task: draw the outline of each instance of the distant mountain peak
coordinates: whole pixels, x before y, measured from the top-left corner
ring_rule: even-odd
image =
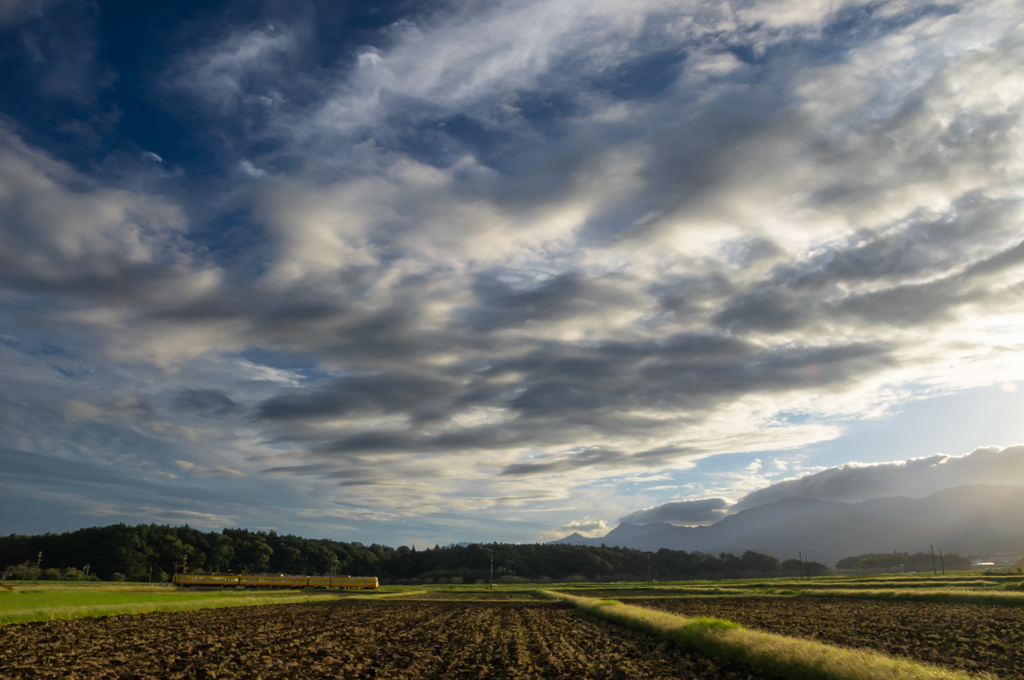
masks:
[[[1009,546],[1024,545],[1024,526],[1018,521],[1024,514],[1024,487],[966,485],[943,490],[924,498],[885,497],[854,503],[790,497],[738,512],[707,526],[685,527],[662,523],[639,524],[623,523],[602,537],[588,538],[576,533],[553,542],[595,546],[605,545],[652,551],[662,548],[710,553],[731,552],[738,555],[750,550],[785,559],[810,551],[813,559],[834,563],[844,557],[861,554],[927,550],[929,546],[964,555],[999,551]]]

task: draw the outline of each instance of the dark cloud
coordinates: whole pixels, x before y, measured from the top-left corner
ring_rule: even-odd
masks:
[[[257,408],[259,418],[278,421],[346,416],[352,413],[406,413],[421,421],[436,418],[446,410],[450,410],[453,398],[458,392],[458,384],[435,376],[404,373],[384,373],[346,376],[317,389],[278,396],[262,402]]]
[[[443,375],[384,374],[346,376],[314,389],[300,389],[263,401],[256,412],[264,420],[288,424],[281,441],[309,441],[315,453],[323,455],[504,450],[540,440],[552,445],[571,444],[575,438],[628,434],[653,434],[676,427],[683,421],[699,422],[716,407],[749,394],[771,394],[843,384],[854,376],[881,369],[890,361],[887,347],[863,344],[831,347],[795,347],[784,350],[766,350],[728,336],[678,336],[659,343],[612,343],[588,348],[556,346],[492,366],[459,383]],[[501,474],[511,476],[630,464],[654,466],[692,452],[684,447],[669,446],[631,454],[599,447],[545,461],[507,466]],[[377,427],[369,431],[347,426],[344,437],[328,438],[312,422],[366,413],[404,415],[410,419],[408,428]],[[504,414],[499,424],[459,426],[452,424],[459,413],[473,407],[500,408]],[[675,410],[676,418],[668,422],[644,415],[644,409]],[[449,423],[444,430],[433,434],[422,431],[423,424]],[[503,380],[510,372],[520,376],[511,389]]]
[[[860,232],[851,236],[848,243],[801,263],[774,267],[766,278],[722,301],[712,320],[718,325],[734,332],[780,331],[810,328],[824,320],[836,322],[866,321],[879,324],[919,326],[950,318],[957,306],[977,302],[995,303],[997,295],[1013,295],[1008,291],[994,292],[983,277],[1016,266],[1024,255],[1021,244],[1008,245],[995,254],[981,252],[972,257],[973,241],[986,231],[1004,229],[1009,207],[1001,202],[965,200],[963,208],[952,219],[915,224],[884,233]],[[871,282],[870,291],[857,292],[855,285]]]
[[[780,392],[801,387],[807,380],[803,368],[812,364],[820,368],[819,384],[842,383],[852,375],[881,368],[889,361],[886,346],[863,344],[827,347],[796,347],[766,350],[727,336],[681,336],[663,343],[614,344],[579,350],[575,356],[535,354],[502,367],[508,370],[527,371],[534,380],[523,380],[523,390],[513,398],[510,406],[527,417],[568,416],[572,414],[601,416],[607,409],[618,409],[625,405],[650,408],[670,406],[678,410],[702,411],[744,394]]]
[[[713,523],[728,515],[735,502],[722,498],[709,498],[697,500],[674,501],[658,506],[634,512],[618,519],[619,523],[647,524],[655,522],[663,522],[679,525],[699,525]]]
[[[549,474],[565,474],[589,468],[602,469],[614,469],[632,465],[650,468],[669,465],[674,461],[696,451],[685,447],[667,446],[634,453],[603,447],[594,447],[555,457],[550,457],[543,462],[514,464],[502,469],[501,476],[522,477]]]
[[[357,431],[352,434],[315,445],[310,451],[333,459],[377,453],[400,453],[414,455],[418,453],[454,453],[505,449],[526,444],[537,437],[537,428],[524,427],[525,423],[510,427],[481,427],[463,428],[448,432],[432,435],[405,430],[379,430]],[[572,429],[562,434],[544,432],[556,442],[571,441]]]
[[[516,289],[492,274],[479,277],[473,287],[477,297],[477,304],[467,315],[472,326],[481,331],[503,328],[520,327],[531,322],[549,322],[597,314],[606,314],[611,307],[627,308],[636,299],[621,287],[622,280],[617,281],[612,277],[607,277],[603,280],[585,276],[577,271],[564,274],[552,277],[537,286],[525,289]]]
[[[222,392],[214,389],[188,389],[180,392],[174,401],[173,407],[175,411],[191,413],[202,417],[211,418],[222,417],[240,411],[239,405]]]

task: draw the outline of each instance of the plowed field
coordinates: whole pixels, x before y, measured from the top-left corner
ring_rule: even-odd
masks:
[[[433,592],[417,593],[401,599],[430,600],[511,601],[539,601],[543,602],[551,601],[530,591],[508,591],[504,592],[498,591],[467,592],[451,591],[437,591]]]
[[[846,647],[865,648],[975,673],[985,671],[1004,678],[1024,678],[1024,608],[986,605],[806,598],[697,598],[631,599],[629,603],[693,617],[714,617],[734,621],[747,627],[785,635],[813,639]]]
[[[10,625],[0,628],[0,666],[4,678],[58,678],[65,679],[156,678],[187,679],[231,678],[707,678],[743,680],[761,678],[744,665],[718,661],[589,616],[564,605],[523,602],[341,602],[267,606]]]

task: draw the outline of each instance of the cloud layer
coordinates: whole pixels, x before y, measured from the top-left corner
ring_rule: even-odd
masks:
[[[351,25],[318,2],[283,16],[271,4],[247,14],[227,6],[211,26],[182,16],[175,42],[144,58],[109,64],[89,50],[79,75],[38,73],[27,51],[0,54],[35,89],[21,98],[46,109],[63,96],[62,128],[44,128],[12,95],[0,135],[0,305],[5,401],[0,427],[13,450],[106,468],[125,466],[172,488],[224,489],[274,500],[288,521],[405,522],[428,515],[457,537],[421,523],[396,536],[458,539],[499,521],[517,539],[591,516],[702,523],[726,510],[713,499],[659,503],[600,488],[632,475],[684,470],[716,454],[798,451],[910,400],[1024,378],[1019,326],[1024,269],[1021,12],[1014,2],[954,3],[650,2],[532,2],[444,8]],[[55,30],[60,3],[13,3],[0,8],[0,30],[24,40]],[[168,505],[165,510],[237,518],[247,511],[207,499],[201,508]],[[81,46],[116,39],[85,18],[74,27]],[[145,112],[179,137],[146,130]],[[128,493],[118,513],[142,506]],[[97,502],[63,490],[80,508]]]

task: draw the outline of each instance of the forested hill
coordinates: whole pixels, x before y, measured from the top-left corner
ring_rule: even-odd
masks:
[[[530,544],[476,544],[420,550],[350,543],[236,529],[208,533],[189,527],[121,524],[58,534],[0,537],[0,564],[19,577],[27,561],[30,575],[42,551],[42,568],[82,568],[88,563],[92,573],[107,581],[121,575],[132,581],[148,580],[151,567],[154,580],[179,568],[187,555],[188,573],[219,572],[312,575],[328,574],[336,564],[336,574],[377,576],[385,583],[419,579],[478,581],[489,578],[492,557],[495,578],[556,579],[646,580],[649,562],[655,579],[719,578],[780,573],[782,568],[794,571],[800,567],[749,551],[739,558],[729,554],[717,556],[664,549],[651,554],[629,548]],[[823,570],[824,566],[811,563],[812,571]]]

